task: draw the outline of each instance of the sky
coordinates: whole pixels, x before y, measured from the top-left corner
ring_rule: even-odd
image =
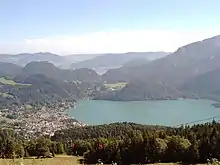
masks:
[[[220,35],[220,12],[219,8],[220,4],[220,0],[0,0],[0,54],[13,54],[27,52],[31,53],[38,52],[50,52],[62,55],[73,54],[111,53],[132,52],[161,51],[166,51],[170,52],[174,51],[179,47],[187,44],[193,42],[218,35]]]

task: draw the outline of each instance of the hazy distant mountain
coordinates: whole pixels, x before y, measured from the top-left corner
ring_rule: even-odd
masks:
[[[72,61],[70,62],[75,63],[87,60],[100,56],[102,56],[102,54],[74,54],[70,55],[64,56],[67,61]]]
[[[12,55],[4,54],[0,54],[0,62],[11,63],[15,64],[22,67],[26,65],[31,62],[41,62],[45,61],[49,62],[62,69],[68,69],[73,68],[72,65],[81,65],[81,67],[73,67],[77,69],[82,68],[94,68],[97,72],[102,73],[106,72],[107,70],[120,67],[123,64],[128,61],[133,59],[133,55],[134,56],[138,58],[144,56],[144,58],[155,59],[155,58],[159,58],[165,54],[161,52],[159,52],[155,55],[154,53],[148,53],[146,57],[146,53],[134,53],[118,54],[117,58],[114,57],[117,54],[76,54],[64,56],[62,56],[55,54],[47,52],[39,52],[37,53],[24,53]],[[99,67],[96,67],[84,65],[84,60],[86,64],[87,63],[86,61],[92,60],[93,62],[93,58],[97,58],[100,62]],[[107,60],[114,60],[112,61],[119,60],[117,65],[116,61],[109,65],[107,64],[109,61]],[[125,57],[121,55],[126,55],[126,59]],[[113,58],[111,56],[109,55],[113,55]],[[106,59],[108,62],[106,64]],[[82,61],[82,65],[80,64]]]
[[[13,63],[20,66],[24,66],[31,62],[36,61],[47,61],[53,63],[55,65],[59,65],[63,62],[64,58],[58,55],[47,52],[40,52],[38,53],[32,53],[34,54],[28,53],[24,53],[13,55],[0,55],[0,61],[3,62]]]
[[[83,61],[94,58],[95,57],[102,55],[100,54],[74,54],[72,55],[62,56],[63,58],[63,60],[61,64],[56,66],[60,68],[63,69],[71,69],[72,64],[75,63]]]
[[[24,53],[12,55],[6,54],[0,54],[0,62],[12,63],[17,65],[20,66],[24,66],[31,62],[39,62],[46,61],[51,63],[60,68],[64,69],[68,69],[70,68],[72,63],[78,62],[92,58],[93,58],[99,55],[97,54],[79,54],[64,56],[62,56],[55,54],[47,52],[40,52],[36,53]]]
[[[136,58],[134,59],[133,59],[124,64],[122,67],[127,67],[125,68],[130,67],[135,67],[147,64],[149,62],[151,62],[147,59],[143,58]]]
[[[107,70],[106,73],[103,74],[102,77],[103,80],[109,82],[109,83],[124,82],[124,81],[129,82],[134,76],[140,73],[136,72],[137,67],[140,68],[138,67],[144,66],[150,63],[151,61],[148,60],[143,58],[136,58],[129,61],[122,66],[121,67]]]
[[[63,69],[71,69],[69,68],[76,69],[85,68],[94,69],[98,72],[100,73],[104,73],[108,70],[111,69],[118,68],[127,62],[135,58],[143,58],[151,60],[155,59],[160,58],[168,54],[163,52],[135,53],[112,54],[78,54],[63,56],[47,52],[39,52],[37,53],[24,53],[12,55],[2,54],[0,54],[0,62],[8,63],[12,63],[23,67],[32,62],[41,62],[46,61],[51,63],[57,67]]]
[[[149,60],[154,60],[165,56],[169,54],[170,53],[162,52],[132,52],[128,53],[112,54],[104,54],[91,59],[72,64],[72,68],[92,68],[96,70],[100,70],[100,68],[104,69],[105,68],[109,69],[114,68],[118,68],[130,61],[137,58],[143,58]]]

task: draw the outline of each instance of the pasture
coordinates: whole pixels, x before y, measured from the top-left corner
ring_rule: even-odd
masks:
[[[108,84],[104,84],[104,85],[107,89],[118,90],[119,90],[123,88],[127,85],[127,82],[118,82],[120,83]]]
[[[3,84],[7,85],[11,85],[15,86],[16,85],[24,86],[28,86],[31,84],[27,84],[17,83],[15,81],[8,79],[3,78],[5,77],[0,77],[0,83]]]

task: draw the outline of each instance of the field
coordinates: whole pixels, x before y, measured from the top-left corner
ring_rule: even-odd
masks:
[[[17,85],[29,86],[31,84],[25,84],[17,83],[12,80],[5,79],[4,77],[0,77],[0,83],[7,85],[14,85],[12,86]]]
[[[79,157],[65,156],[58,156],[54,158],[40,159],[28,159],[20,160],[22,159],[17,159],[13,161],[14,160],[5,159],[1,159],[0,161],[0,165],[79,165],[78,159],[80,159]]]
[[[0,165],[80,165],[80,163],[78,161],[78,159],[81,159],[77,157],[72,157],[68,156],[66,157],[60,157],[44,159],[24,159],[23,161],[21,160],[15,160],[13,163],[13,160],[9,160],[3,159],[0,160]],[[155,164],[147,164],[150,165],[181,165],[177,163],[157,163]]]
[[[109,89],[118,90],[122,89],[123,88],[127,85],[127,82],[118,82],[120,83],[110,84],[104,84],[105,87]]]

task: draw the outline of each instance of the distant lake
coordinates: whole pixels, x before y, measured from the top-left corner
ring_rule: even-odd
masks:
[[[173,126],[203,119],[205,119],[216,116],[220,116],[220,108],[214,108],[211,104],[215,102],[208,100],[177,100],[155,101],[138,101],[126,102],[112,101],[90,100],[81,100],[76,103],[76,108],[68,110],[68,115],[86,124],[92,125],[113,123],[114,122],[133,122],[141,124],[152,124]]]

